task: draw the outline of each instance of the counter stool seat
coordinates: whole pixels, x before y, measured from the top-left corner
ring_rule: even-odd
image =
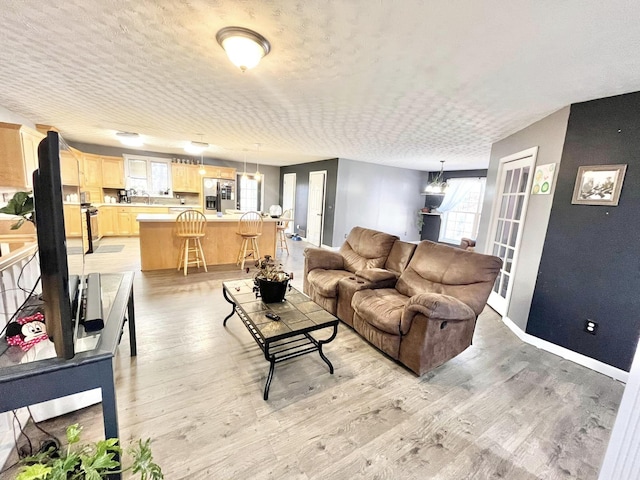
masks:
[[[196,210],[187,210],[179,214],[176,220],[176,235],[181,241],[181,246],[177,271],[184,267],[184,275],[187,275],[189,265],[194,265],[200,268],[201,264],[204,268],[205,272],[208,272],[205,258],[200,239],[205,236],[206,217],[200,212]]]
[[[289,209],[282,214],[277,224],[277,243],[278,247],[282,251],[286,250],[289,255],[289,251],[285,232],[288,227],[291,220],[291,210]]]
[[[259,212],[252,211],[243,214],[238,223],[238,228],[237,235],[241,235],[242,243],[237,258],[237,263],[244,269],[245,262],[248,257],[252,257],[256,261],[260,256],[257,239],[261,236],[262,232],[263,220]]]

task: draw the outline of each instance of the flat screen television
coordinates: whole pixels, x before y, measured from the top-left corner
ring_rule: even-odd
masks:
[[[38,147],[38,169],[33,172],[34,203],[37,238],[38,242],[45,321],[48,336],[53,340],[57,357],[68,359],[74,357],[74,319],[69,292],[69,277],[63,208],[63,197],[60,162],[60,140],[57,132],[49,131]]]

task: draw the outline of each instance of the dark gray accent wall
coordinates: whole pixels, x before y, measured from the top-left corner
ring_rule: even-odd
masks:
[[[331,242],[333,235],[337,179],[338,165],[338,158],[295,165],[280,167],[280,181],[279,186],[283,186],[283,176],[287,173],[296,173],[296,190],[294,227],[298,233],[298,224],[300,229],[306,232],[307,226],[308,192],[309,190],[309,173],[319,171],[326,171],[326,181],[324,207],[324,222],[322,236],[322,243],[329,246],[333,246]],[[279,204],[282,205],[282,190],[280,187]]]
[[[526,332],[533,335],[626,371],[630,368],[640,332],[640,257],[638,245],[640,234],[640,92],[572,105],[547,233]],[[579,165],[628,164],[618,207],[575,205],[570,204]],[[599,324],[596,336],[584,332],[585,319],[592,319]]]

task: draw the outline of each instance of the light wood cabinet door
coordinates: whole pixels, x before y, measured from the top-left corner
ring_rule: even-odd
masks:
[[[117,219],[118,235],[131,235],[132,233],[131,220],[131,216],[129,212],[125,210],[120,209],[117,214]]]
[[[230,168],[221,167],[220,170],[220,174],[219,178],[235,180],[236,174],[236,169]]]
[[[202,180],[201,181],[202,176],[199,172],[200,168],[199,166],[190,166],[187,172],[187,185],[188,189],[187,192],[192,192],[196,193],[200,192]]]
[[[81,163],[76,156],[75,156],[70,152],[64,150],[60,152],[61,170],[62,185],[78,186],[80,185],[81,171]]]
[[[172,188],[174,192],[189,192],[198,193],[200,190],[201,177],[199,173],[200,166],[183,164],[172,164]]]
[[[33,171],[38,168],[38,147],[40,142],[44,137],[38,132],[23,127],[20,131],[21,140],[26,184],[27,188],[32,188],[33,186],[32,177]]]
[[[12,187],[32,189],[32,173],[37,167],[38,161],[37,150],[39,142],[45,137],[38,132],[17,124],[0,123],[0,186],[7,187]]]
[[[172,188],[174,192],[184,192],[187,187],[187,165],[179,164],[171,164],[172,180]]]
[[[99,231],[102,236],[111,236],[118,235],[117,207],[110,207],[104,206],[99,208],[98,218],[99,222]]]
[[[82,223],[83,215],[81,212],[80,206],[77,204],[63,204],[63,213],[65,225],[65,232],[67,237],[80,237],[82,234]]]
[[[101,160],[102,162],[102,188],[124,188],[125,184],[124,175],[124,160],[119,157],[105,157],[103,156]]]
[[[91,154],[83,154],[83,181],[82,188],[102,188],[102,158],[99,156]]]

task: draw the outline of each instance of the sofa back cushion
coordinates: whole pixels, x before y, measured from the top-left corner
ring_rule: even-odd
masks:
[[[475,312],[476,316],[480,314],[486,303],[502,263],[498,257],[481,254],[423,240],[417,247],[407,267],[400,277],[395,288],[402,294],[410,297],[416,294],[428,292],[450,295],[466,304]]]
[[[341,255],[343,256],[345,269],[351,272],[368,268],[381,268],[384,266],[390,251],[398,237],[386,233],[360,227],[354,227],[350,232],[340,250]]]
[[[405,270],[415,250],[417,245],[413,243],[405,242],[400,240],[396,240],[390,252],[385,264],[384,268],[393,272],[399,275]]]

